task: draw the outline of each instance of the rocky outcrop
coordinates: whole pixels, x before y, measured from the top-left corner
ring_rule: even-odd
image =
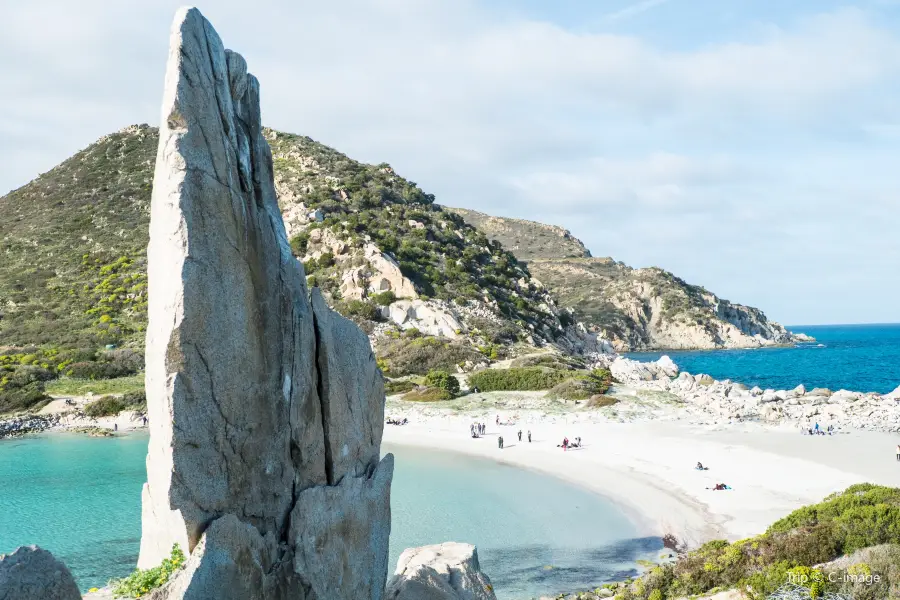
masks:
[[[703,424],[722,424],[738,421],[756,421],[772,424],[786,424],[806,428],[817,422],[822,426],[893,432],[900,432],[900,398],[896,391],[886,394],[853,392],[845,390],[834,392],[824,388],[807,389],[803,384],[789,390],[761,389],[726,380],[717,380],[707,374],[691,374],[677,371],[677,366],[666,356],[655,362],[640,362],[618,356],[609,366],[621,392],[639,390],[665,392],[678,402],[673,405],[654,407],[643,415],[640,409],[632,413],[629,418],[662,417],[655,409],[675,409],[671,416]],[[625,404],[619,404],[616,410],[621,417],[628,411]]]
[[[465,329],[459,317],[447,303],[439,301],[405,300],[399,300],[386,307],[382,307],[382,314],[392,322],[404,329],[416,329],[427,335],[442,336],[450,338],[455,338]]]
[[[618,350],[746,348],[815,341],[809,336],[788,332],[782,325],[768,320],[761,310],[727,301],[698,286],[691,285],[661,268],[634,269],[609,257],[592,257],[582,242],[562,228],[526,220],[491,216],[466,209],[447,209],[457,214],[511,251],[520,260],[527,261],[530,274],[549,289],[562,307],[572,309],[577,317],[613,343]]]
[[[388,583],[385,600],[497,600],[488,577],[481,571],[476,548],[469,544],[448,542],[441,544],[407,549],[400,556],[395,574]]]
[[[56,559],[50,552],[36,546],[28,546],[19,548],[10,554],[0,555],[0,600],[81,600],[81,595],[73,577],[64,564]]]
[[[365,334],[327,307],[315,289],[310,303],[302,265],[292,256],[276,198],[271,154],[260,127],[259,86],[240,55],[225,49],[214,29],[196,9],[181,9],[173,24],[152,200],[148,270],[149,300],[146,382],[151,434],[147,460],[148,481],[143,490],[142,536],[139,567],[155,566],[178,543],[189,556],[184,570],[156,594],[158,598],[378,600],[384,591],[390,526],[389,495],[393,458],[380,459],[384,398],[382,378]]]
[[[679,372],[677,365],[667,356],[662,357],[656,362],[643,362],[618,356],[608,365],[614,380],[621,382],[654,381],[677,376]]]
[[[59,426],[59,415],[23,415],[0,420],[0,439],[41,432]]]

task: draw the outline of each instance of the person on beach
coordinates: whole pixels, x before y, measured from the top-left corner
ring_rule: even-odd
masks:
[[[564,451],[567,451],[569,443],[569,441],[567,437],[565,437],[562,445]]]
[[[814,428],[816,434],[818,434],[820,430],[820,428],[818,422],[816,422]]]
[[[499,449],[503,449],[503,447],[504,441],[502,436],[499,436],[498,439],[498,447]]]
[[[475,428],[474,424],[470,424],[470,434],[472,438],[475,438],[476,437]]]
[[[900,444],[898,444],[896,450],[896,457],[897,461],[900,461]]]
[[[528,442],[531,443],[531,432],[529,429],[527,433]]]
[[[521,442],[522,438],[522,432],[520,429],[518,432],[518,441]]]

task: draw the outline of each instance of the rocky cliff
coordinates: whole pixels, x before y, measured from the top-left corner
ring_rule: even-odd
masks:
[[[559,305],[573,310],[576,317],[614,344],[618,351],[661,349],[699,349],[756,347],[807,341],[806,336],[796,336],[777,323],[769,320],[759,309],[729,302],[699,286],[689,284],[671,273],[656,267],[635,269],[609,258],[592,258],[582,243],[565,230],[525,220],[493,217],[465,209],[451,209],[470,223],[484,230],[488,236],[513,250],[520,260],[526,261],[530,274],[553,292]],[[555,235],[547,232],[555,232],[556,244],[547,240]]]

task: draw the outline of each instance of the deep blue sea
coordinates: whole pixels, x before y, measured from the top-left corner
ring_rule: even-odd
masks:
[[[656,557],[663,546],[659,538],[635,538],[635,528],[616,507],[603,498],[554,478],[486,460],[433,451],[392,447],[396,460],[391,496],[392,518],[389,570],[392,574],[402,549],[445,541],[464,541],[477,545],[482,566],[494,582],[499,600],[517,600],[590,587],[636,575],[636,560]],[[53,552],[69,566],[83,590],[104,585],[110,578],[124,576],[134,568],[139,550],[141,487],[146,478],[145,461],[148,437],[141,433],[113,438],[95,438],[63,433],[0,441],[0,553],[10,552],[20,545],[37,544]]]
[[[833,390],[844,389],[854,391],[887,393],[900,386],[900,324],[791,326],[789,331],[806,333],[816,338],[816,342],[793,347],[740,350],[675,351],[646,353],[632,353],[627,356],[640,360],[655,360],[665,354],[671,357],[681,370],[694,374],[705,373],[717,379],[729,379],[752,386],[757,385],[764,389],[791,389],[802,383],[808,388],[825,387]]]

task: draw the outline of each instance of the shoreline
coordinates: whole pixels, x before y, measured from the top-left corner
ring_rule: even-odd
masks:
[[[835,436],[806,437],[788,429],[748,424],[708,427],[669,422],[607,423],[569,418],[565,424],[543,415],[521,415],[516,426],[496,426],[483,415],[465,414],[424,415],[412,409],[406,426],[386,426],[383,443],[387,446],[422,447],[486,458],[515,467],[534,470],[570,482],[610,500],[637,527],[640,534],[661,537],[669,533],[690,549],[716,538],[734,541],[764,532],[773,522],[800,508],[857,483],[865,482],[900,487],[900,468],[886,443],[898,441],[891,434],[857,431]],[[584,447],[565,452],[555,445],[565,436],[584,438]],[[477,420],[488,424],[487,434],[478,440],[468,436],[468,423]],[[534,434],[532,443],[515,439],[519,427]],[[727,483],[732,489],[718,492],[710,489],[717,482]],[[513,417],[513,412],[494,409],[504,421]],[[505,449],[497,449],[497,434],[505,437]],[[710,467],[709,471],[694,470],[697,460]]]

